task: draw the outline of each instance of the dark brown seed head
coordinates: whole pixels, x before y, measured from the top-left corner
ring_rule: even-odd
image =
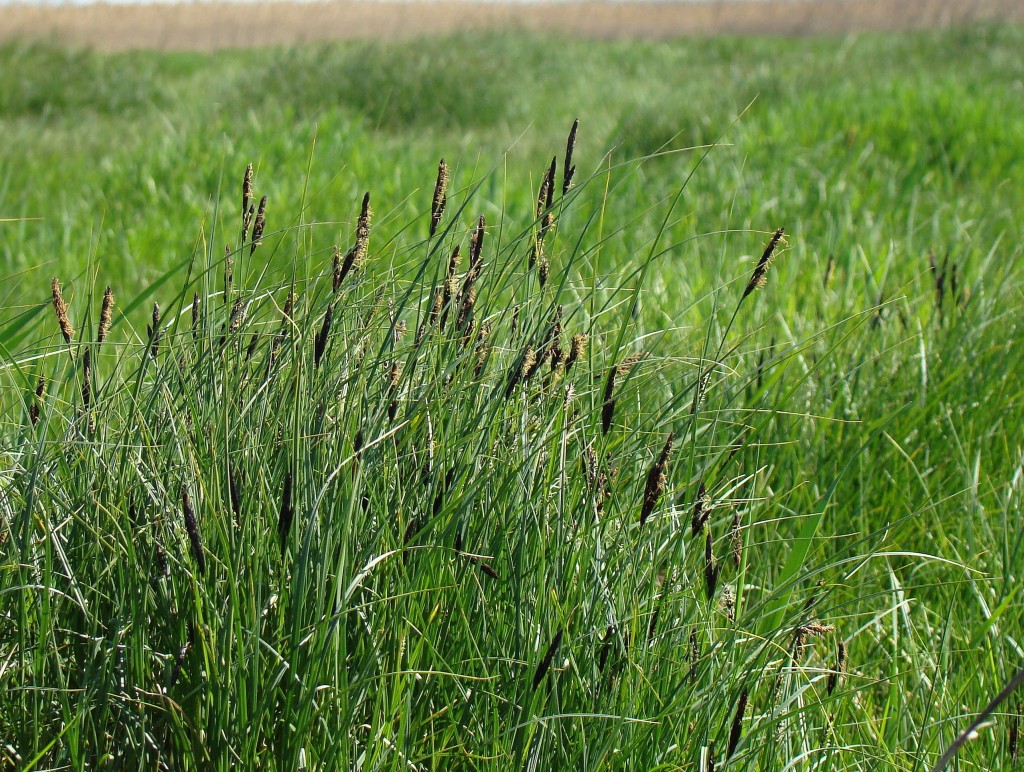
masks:
[[[431,219],[429,235],[433,237],[442,218],[446,207],[446,191],[449,178],[448,168],[443,157],[439,163],[437,177],[432,201],[431,212]]]
[[[201,302],[197,291],[195,292],[191,307],[191,327],[193,338],[198,338],[200,316],[201,312]]]
[[[720,568],[717,563],[713,554],[713,538],[710,529],[707,530],[705,544],[705,582],[706,596],[709,600],[713,598],[716,589]]]
[[[245,318],[247,310],[246,304],[242,298],[238,298],[234,303],[229,317],[228,334],[235,334],[241,327]]]
[[[559,628],[546,651],[538,666],[533,679],[532,685],[532,689],[536,690],[548,672],[553,658],[561,642],[563,635],[563,630]]]
[[[835,271],[835,261],[834,256],[830,254],[828,258],[822,280],[822,284],[824,288],[827,288],[831,282]]]
[[[571,369],[575,362],[585,355],[588,339],[587,335],[582,333],[572,335],[569,353],[565,363],[565,369],[567,373]]]
[[[837,658],[835,668],[830,671],[827,682],[827,693],[832,694],[840,683],[845,672],[847,651],[845,643],[841,638],[837,643]]]
[[[261,197],[252,228],[252,238],[250,252],[250,256],[254,253],[256,249],[260,244],[264,232],[266,219],[265,213],[267,200],[267,195]]]
[[[250,162],[247,166],[244,174],[242,186],[242,201],[241,214],[244,224],[248,213],[252,198],[253,191],[252,186],[253,166]]]
[[[536,211],[536,219],[540,220],[545,210],[551,207],[553,196],[554,179],[556,166],[556,158],[553,158],[550,165],[546,171],[541,183],[538,195]]]
[[[372,215],[372,211],[370,207],[370,193],[366,192],[363,198],[359,217],[357,222],[355,246],[354,245],[355,252],[353,266],[356,270],[361,269],[365,262],[368,250],[368,241],[370,234],[370,228]]]
[[[33,426],[37,424],[40,417],[42,402],[45,394],[46,384],[46,378],[41,373],[38,379],[33,398],[30,403],[29,408],[30,419]]]
[[[550,265],[546,256],[542,254],[539,261],[538,270],[538,280],[541,288],[543,288],[546,284],[550,274]]]
[[[730,758],[736,750],[742,735],[742,724],[748,701],[748,693],[745,689],[741,694],[738,702],[731,728],[727,753],[726,758]]]
[[[579,124],[578,117],[574,122],[569,133],[567,143],[565,157],[563,167],[562,194],[565,195],[571,187],[574,174],[576,169],[572,164],[572,160]]]
[[[484,241],[486,224],[484,216],[482,214],[479,218],[476,230],[471,238],[470,249],[469,273],[467,277],[467,281],[472,277],[471,285],[478,278],[482,269],[482,250]]]
[[[183,482],[180,489],[182,504],[182,511],[187,534],[191,545],[193,556],[196,562],[200,575],[205,575],[206,564],[197,523],[191,500],[187,488]]]
[[[609,370],[606,380],[602,410],[602,433],[607,434],[611,427],[614,416],[615,409],[614,388],[617,369],[614,367]]]
[[[640,525],[643,526],[655,509],[667,486],[667,476],[666,472],[669,458],[671,453],[674,437],[674,432],[670,431],[659,457],[650,470],[647,478],[640,518]]]
[[[742,561],[743,542],[741,524],[742,526],[742,517],[740,512],[736,512],[733,519],[730,535],[731,551],[731,555],[734,568],[739,569]]]
[[[225,305],[232,295],[233,287],[233,265],[234,261],[231,249],[229,245],[225,245],[225,250],[223,274],[223,296],[222,300]]]
[[[63,297],[58,279],[54,277],[51,284],[52,299],[56,314],[59,327],[66,344],[70,344],[75,332],[68,316],[68,307]]]
[[[151,318],[151,325],[146,326],[150,342],[150,353],[153,358],[157,357],[159,346],[159,342],[161,335],[159,327],[161,317],[159,304],[154,302]]]
[[[112,313],[114,302],[114,298],[111,287],[107,286],[105,290],[101,307],[97,338],[97,344],[101,345],[108,336],[111,323]]]
[[[1007,748],[1010,759],[1015,763],[1018,761],[1020,744],[1019,742],[1021,718],[1024,713],[1020,700],[1017,700],[1016,709],[1011,716],[1008,734],[1008,738]]]
[[[326,348],[333,316],[333,303],[327,307],[320,331],[316,336],[314,342],[314,366],[318,368]]]
[[[84,409],[88,410],[91,404],[92,386],[91,359],[91,350],[86,347],[82,360],[82,401]]]
[[[780,228],[775,231],[758,262],[750,279],[743,293],[743,299],[755,290],[764,286],[766,282],[766,275],[771,264],[775,250],[784,233],[784,229]]]
[[[228,468],[228,473],[229,495],[236,526],[241,526],[241,495],[240,474],[230,462]]]

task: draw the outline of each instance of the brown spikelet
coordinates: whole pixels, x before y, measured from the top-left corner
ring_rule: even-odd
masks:
[[[519,360],[513,367],[509,374],[508,383],[505,392],[505,399],[509,399],[512,396],[520,382],[524,380],[533,369],[536,364],[537,359],[537,355],[533,347],[528,345],[524,350]]]
[[[614,390],[617,368],[613,367],[609,370],[606,380],[602,410],[602,433],[607,434],[611,427],[614,416],[615,408]]]
[[[253,194],[252,184],[253,170],[253,165],[249,162],[244,173],[242,185],[242,199],[241,214],[244,224],[248,214]]]
[[[355,252],[353,266],[357,270],[361,269],[365,262],[368,251],[368,244],[372,214],[370,206],[370,193],[366,192],[363,198],[356,229],[356,238],[354,248]]]
[[[706,596],[708,600],[712,599],[715,593],[720,570],[713,553],[713,537],[710,529],[706,532],[705,549],[705,582]]]
[[[754,291],[764,286],[766,282],[766,276],[771,264],[775,250],[784,233],[784,229],[780,228],[775,231],[757,264],[743,294],[743,298],[745,298]]]
[[[461,261],[460,246],[456,245],[449,259],[443,288],[438,297],[439,302],[435,302],[435,306],[431,314],[431,326],[437,322],[439,329],[444,329],[453,299],[458,291],[457,272]]]
[[[282,496],[282,503],[279,511],[278,532],[280,547],[282,555],[284,555],[286,546],[294,515],[292,500],[292,475],[290,471],[285,474]]]
[[[51,284],[52,299],[56,314],[59,327],[66,344],[70,344],[75,332],[68,316],[68,308],[63,296],[58,279],[53,277]]]
[[[572,185],[572,181],[576,168],[572,165],[572,161],[579,125],[579,118],[575,119],[568,136],[563,167],[562,188],[562,196],[566,194]]]
[[[458,315],[456,322],[456,329],[460,330],[467,335],[472,323],[476,299],[476,288],[471,286],[464,292]]]
[[[707,368],[697,379],[695,386],[694,397],[691,406],[691,415],[696,415],[703,405],[706,398],[707,391],[711,376],[711,368]]]
[[[29,412],[31,423],[34,427],[38,423],[41,413],[41,409],[46,387],[46,380],[45,375],[40,374],[36,386],[34,394],[29,406]]]
[[[314,366],[318,368],[326,348],[332,322],[333,314],[333,303],[328,305],[327,309],[324,316],[321,328],[314,341]]]
[[[627,357],[620,362],[616,368],[618,375],[623,376],[628,375],[633,368],[635,366],[647,356],[646,352],[638,352]]]
[[[175,664],[172,670],[168,684],[169,688],[173,688],[177,682],[182,671],[186,658],[194,643],[195,635],[195,626],[189,622],[186,641],[180,648],[175,660]]]
[[[97,337],[97,346],[102,345],[108,336],[111,323],[114,298],[111,287],[108,285],[105,290],[101,306]]]
[[[240,241],[243,246],[248,239],[249,229],[253,222],[255,210],[255,204],[250,204],[247,212],[243,216],[243,226]]]
[[[396,360],[391,365],[388,381],[388,389],[392,396],[390,401],[388,410],[389,420],[394,421],[399,405],[397,395],[397,391],[401,380],[402,370],[402,366],[400,362]]]
[[[742,735],[742,725],[748,702],[748,693],[745,689],[741,694],[737,705],[730,732],[729,743],[726,758],[731,758],[738,746]]]
[[[693,536],[697,536],[700,532],[710,515],[712,508],[712,500],[706,489],[705,484],[701,481],[694,504],[691,527]]]
[[[161,316],[159,304],[154,302],[151,318],[151,324],[147,326],[147,332],[149,339],[149,352],[152,357],[156,358],[159,348],[159,342],[161,335],[159,327]]]
[[[482,324],[479,329],[477,337],[476,350],[476,359],[474,369],[474,374],[478,379],[482,376],[490,350],[490,344],[489,339],[490,329],[488,325]]]
[[[191,307],[191,329],[194,340],[198,338],[200,317],[201,313],[201,301],[197,291],[194,295]]]
[[[830,284],[833,278],[835,269],[835,261],[834,256],[830,254],[827,260],[826,266],[822,278],[822,284],[824,288],[827,288]]]
[[[252,227],[252,237],[250,251],[250,256],[254,253],[257,247],[261,244],[261,240],[264,232],[266,220],[266,211],[267,195],[261,197]]]
[[[447,165],[444,158],[441,158],[438,166],[438,170],[431,207],[431,219],[429,231],[429,236],[433,237],[442,218],[446,207],[446,191],[449,178],[449,173]]]
[[[229,335],[237,333],[244,322],[247,310],[247,306],[242,298],[238,298],[233,304],[231,312],[229,316],[228,331]]]
[[[845,672],[847,651],[845,643],[842,639],[837,642],[837,658],[835,667],[829,673],[827,684],[827,693],[831,695],[840,684]]]
[[[223,292],[222,303],[227,304],[233,292],[233,268],[234,260],[231,249],[229,245],[225,245],[225,249],[223,275]]]
[[[546,284],[550,274],[550,265],[546,256],[542,254],[539,261],[538,270],[538,281],[541,288],[543,288]]]
[[[467,280],[470,285],[478,279],[482,269],[482,252],[485,234],[486,224],[484,215],[480,215],[478,221],[477,227],[471,239],[470,246],[470,251],[469,272],[467,276]]]
[[[92,399],[92,383],[91,360],[91,350],[86,347],[82,359],[82,384],[81,388],[82,400],[84,410],[88,411],[91,405]]]
[[[187,488],[183,482],[180,489],[182,504],[182,512],[187,534],[190,542],[193,555],[200,575],[204,575],[206,568],[205,556],[203,550],[194,511]]]
[[[654,511],[661,497],[664,493],[667,483],[667,476],[666,472],[674,438],[674,432],[670,431],[658,459],[650,470],[647,478],[640,517],[640,525],[643,526]]]
[[[577,361],[585,355],[588,341],[587,335],[582,333],[572,335],[569,354],[565,362],[565,371],[568,372]]]
[[[730,532],[731,555],[734,568],[739,569],[742,562],[743,540],[741,527],[742,523],[742,516],[740,512],[736,512],[734,516]]]
[[[554,182],[557,159],[553,157],[551,163],[547,169],[542,180],[538,195],[536,211],[536,219],[540,220],[544,212],[552,206]]]
[[[553,212],[549,211],[543,217],[539,234],[541,241],[546,237],[550,230],[554,229],[555,221],[555,216]]]
[[[536,670],[532,684],[532,689],[536,690],[543,680],[549,671],[552,660],[561,642],[563,635],[563,630],[559,628],[547,649]]]
[[[1008,732],[1008,741],[1007,748],[1010,759],[1015,763],[1018,761],[1020,748],[1020,742],[1019,744],[1021,718],[1024,713],[1024,707],[1019,699],[1016,705],[1016,709],[1011,716],[1010,724]]]
[[[691,680],[695,678],[701,654],[700,645],[697,627],[695,626],[691,628],[689,639],[690,649],[690,657],[689,655],[690,667],[689,676]]]

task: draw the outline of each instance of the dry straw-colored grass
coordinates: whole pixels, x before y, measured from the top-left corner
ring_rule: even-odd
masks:
[[[42,7],[19,5],[0,7],[0,40],[42,38],[112,50],[141,49],[180,50],[209,50],[342,39],[399,39],[464,30],[516,28],[603,38],[669,38],[692,35],[725,34],[761,34],[794,35],[935,27],[983,21],[1024,21],[1024,5],[1017,0],[770,0],[720,0],[696,4],[687,2],[565,2],[520,4],[414,0],[398,3],[332,0],[319,3],[200,3]]]

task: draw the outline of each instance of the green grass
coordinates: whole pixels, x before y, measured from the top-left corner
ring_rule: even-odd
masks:
[[[0,47],[0,246],[4,263],[0,290],[0,753],[9,768],[710,769],[842,769],[927,770],[1023,665],[1022,376],[1024,118],[1020,116],[1023,29],[1005,27],[845,39],[598,43],[534,37],[479,37],[199,55],[67,53],[39,46]],[[487,223],[471,321],[425,324],[455,245],[462,246],[461,287],[478,216]],[[554,198],[555,227],[546,235],[547,283],[529,266],[542,176],[580,116],[574,188]],[[956,756],[957,769],[1008,769],[1021,695],[1005,700]],[[366,263],[332,288],[332,246],[351,247],[364,190],[375,209]],[[239,241],[240,172],[253,161],[257,197],[267,195],[267,229],[257,250]],[[435,238],[427,235],[434,176],[441,155],[452,168],[447,211]],[[580,361],[517,377],[536,352],[568,351],[572,334],[589,336]],[[776,226],[787,228],[764,288],[743,296],[758,257]],[[670,431],[675,433],[662,493],[641,525],[645,489]],[[60,276],[76,335],[65,345],[50,299],[50,277]],[[118,297],[109,340],[96,342],[104,286]],[[697,536],[690,526],[697,504],[711,513]],[[841,641],[846,674],[830,688]],[[226,244],[234,280],[225,286]]]

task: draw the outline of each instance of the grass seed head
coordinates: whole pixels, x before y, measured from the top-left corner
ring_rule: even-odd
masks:
[[[563,630],[559,628],[549,645],[543,657],[539,663],[532,682],[532,690],[536,690],[539,686],[547,674],[554,656],[561,642],[563,635]]]
[[[841,638],[837,643],[837,658],[835,667],[830,671],[827,682],[827,693],[831,695],[840,684],[846,669],[846,662],[847,652],[845,643]]]
[[[729,743],[726,758],[731,758],[737,748],[742,735],[742,724],[748,702],[748,691],[744,690],[741,694],[735,712],[730,732]]]
[[[739,569],[742,561],[743,542],[741,525],[742,523],[742,516],[740,512],[736,512],[734,516],[730,533],[731,555],[734,568]]]
[[[66,344],[70,344],[75,332],[68,316],[68,307],[64,299],[58,279],[53,277],[51,284],[52,299],[56,314],[59,327]]]
[[[572,336],[571,340],[569,353],[565,363],[565,371],[568,372],[576,362],[585,355],[588,341],[588,336],[583,333],[577,333]]]
[[[253,173],[253,165],[249,162],[244,173],[242,185],[242,199],[241,214],[244,224],[249,211],[253,195],[252,181]]]
[[[29,406],[29,412],[31,423],[34,427],[38,423],[41,413],[42,402],[45,395],[46,385],[46,376],[40,373],[33,396]]]
[[[606,380],[602,410],[602,433],[607,434],[611,427],[614,416],[615,410],[614,388],[617,368],[613,367],[609,371]]]
[[[100,345],[105,341],[109,333],[114,302],[114,297],[111,287],[107,286],[105,290],[101,307],[97,338],[97,344]]]
[[[784,232],[784,228],[780,228],[775,231],[758,262],[750,279],[743,293],[743,298],[745,298],[754,291],[764,286],[767,280],[766,276],[771,264],[776,247],[783,236]]]
[[[191,307],[191,329],[194,340],[198,337],[201,311],[201,301],[198,292],[195,291]]]
[[[267,195],[261,197],[252,228],[252,237],[250,251],[250,256],[254,253],[257,247],[261,244],[266,222],[266,211]]]
[[[713,553],[713,537],[710,529],[706,531],[705,548],[705,586],[707,599],[710,600],[714,597],[720,570]]]
[[[155,359],[157,356],[159,349],[160,332],[159,327],[161,316],[160,308],[158,303],[154,302],[151,318],[151,324],[147,326],[147,332],[150,344],[149,347],[149,353]]]
[[[187,534],[190,542],[193,555],[200,575],[204,575],[206,570],[206,563],[194,510],[186,485],[182,483],[180,488],[182,512]]]
[[[326,348],[332,322],[333,314],[333,303],[328,305],[327,309],[324,316],[320,331],[316,336],[314,342],[314,365],[317,369],[320,364]]]
[[[691,527],[693,536],[697,536],[705,524],[711,513],[713,507],[712,500],[703,482],[701,481],[694,504]]]
[[[648,473],[643,500],[640,518],[640,525],[643,526],[654,511],[664,492],[667,485],[667,467],[673,444],[674,432],[670,431],[659,457]]]
[[[433,237],[442,218],[446,207],[446,191],[449,179],[449,173],[447,165],[443,157],[439,162],[438,170],[431,207],[431,219],[429,232],[429,236]]]
[[[562,190],[562,196],[566,194],[572,185],[572,181],[576,168],[572,164],[573,157],[579,125],[579,118],[575,119],[568,136],[563,167]]]

